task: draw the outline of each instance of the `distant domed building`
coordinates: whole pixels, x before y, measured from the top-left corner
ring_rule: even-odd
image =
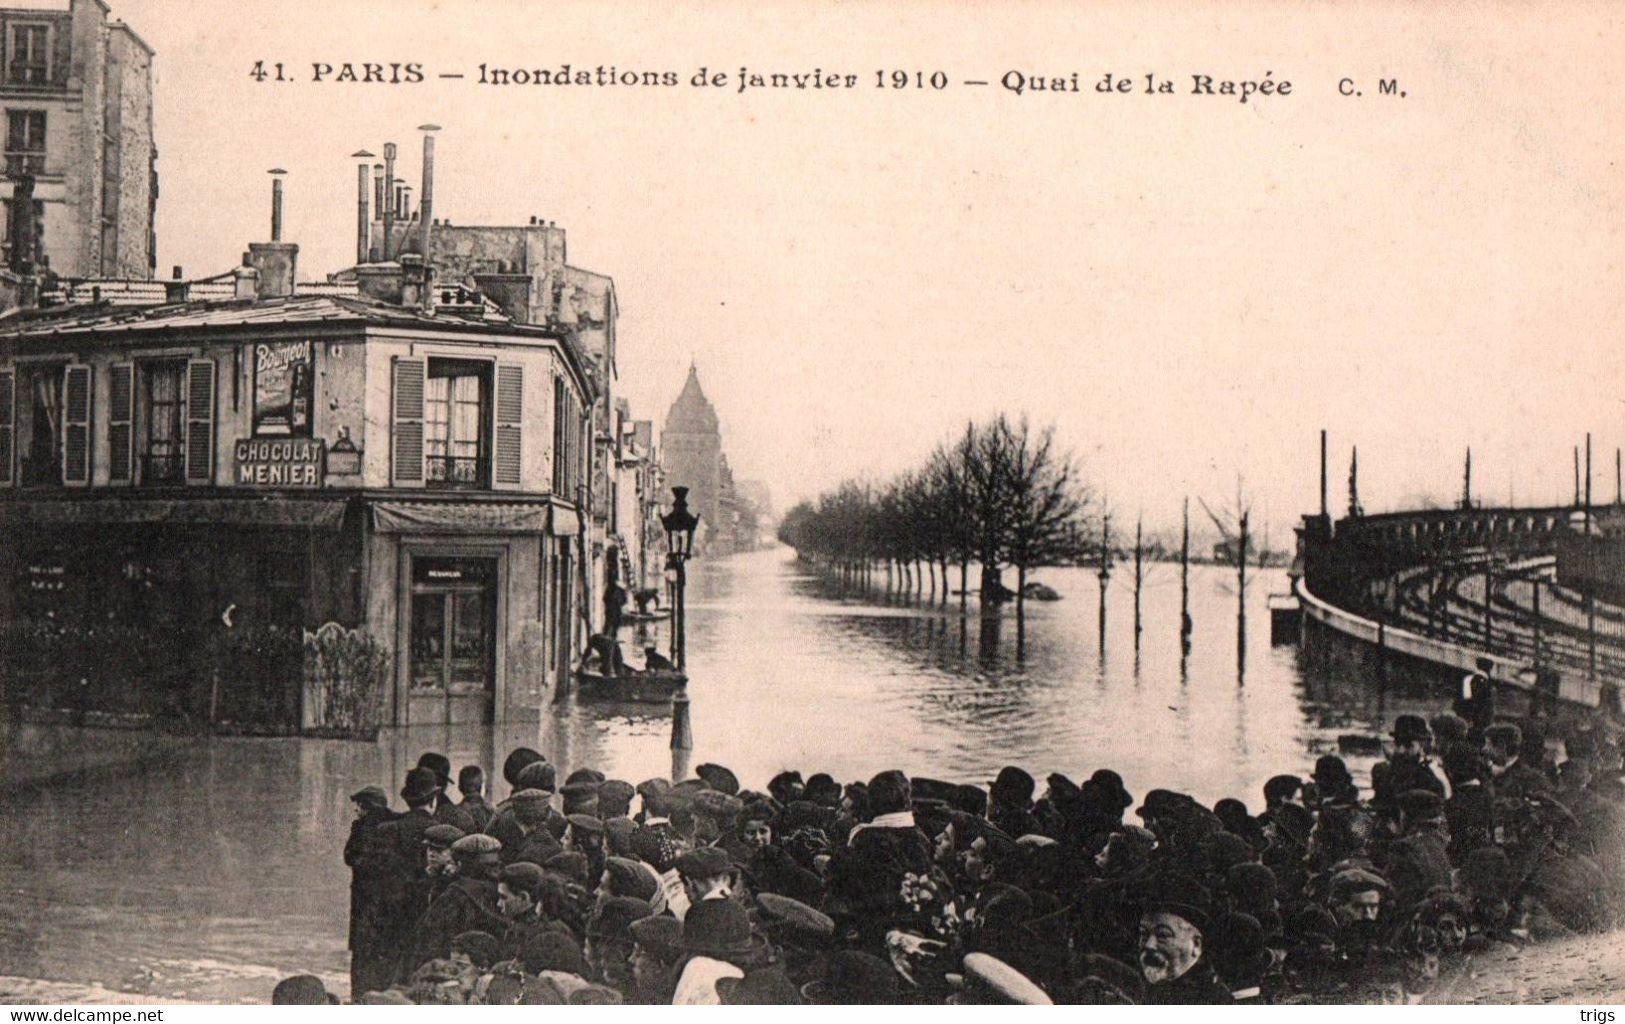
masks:
[[[727,458],[722,449],[719,417],[700,384],[695,366],[691,365],[684,387],[668,411],[661,438],[661,459],[668,485],[689,487],[689,508],[702,518],[696,537],[696,549],[711,555],[728,554],[754,545],[741,531],[741,512]]]

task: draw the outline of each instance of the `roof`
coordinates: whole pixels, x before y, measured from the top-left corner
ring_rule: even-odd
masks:
[[[669,409],[662,434],[683,433],[714,434],[719,432],[719,420],[714,408],[703,392],[697,376],[697,370],[692,364],[687,379],[681,393]]]
[[[73,306],[21,311],[0,319],[0,335],[20,338],[63,337],[296,324],[353,324],[526,335],[559,340],[557,332],[507,321],[494,322],[449,316],[430,316],[416,308],[336,292],[328,294],[305,294],[265,299],[195,300],[178,303],[134,306],[106,300]]]

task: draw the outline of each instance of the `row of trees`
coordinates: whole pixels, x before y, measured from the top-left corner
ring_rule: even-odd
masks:
[[[1038,567],[1093,562],[1101,546],[1088,521],[1093,498],[1074,455],[1056,445],[1053,427],[1033,428],[1025,417],[1015,419],[1002,415],[981,423],[968,423],[962,433],[938,445],[922,464],[881,484],[849,480],[814,501],[797,504],[783,519],[777,536],[801,555],[847,577],[868,579],[877,564],[904,589],[948,600],[951,567],[958,566],[961,601],[967,593],[970,563],[980,566],[979,592],[986,604],[1014,597],[1022,610],[1028,571]],[[1002,573],[1007,567],[1017,570],[1017,587],[1012,591],[1003,586]]]

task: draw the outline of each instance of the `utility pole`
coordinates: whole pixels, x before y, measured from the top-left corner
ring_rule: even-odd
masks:
[[[1183,504],[1183,515],[1181,557],[1181,603],[1180,634],[1182,642],[1188,645],[1192,632],[1192,623],[1189,611],[1190,520],[1189,513],[1189,499],[1186,495]],[[1325,494],[1323,488],[1323,515],[1325,514],[1324,503]],[[1325,478],[1323,461],[1323,485]]]
[[[1137,519],[1136,525],[1134,559],[1134,623],[1135,643],[1138,647],[1142,627],[1141,606],[1141,597],[1143,581],[1143,512]]]
[[[1470,445],[1466,451],[1463,491],[1461,507],[1466,510],[1472,508],[1472,455]]]
[[[1107,589],[1110,577],[1111,546],[1110,523],[1110,513],[1105,513],[1102,520],[1103,532],[1098,572],[1099,589],[1098,629],[1101,649],[1105,650],[1107,615]]]

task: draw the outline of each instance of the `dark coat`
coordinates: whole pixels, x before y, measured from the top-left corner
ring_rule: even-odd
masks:
[[[829,864],[826,912],[849,932],[856,931],[863,946],[879,946],[889,925],[906,915],[901,896],[901,887],[904,874],[927,875],[932,869],[931,844],[919,827],[890,828],[868,827],[855,832],[847,846],[836,851]]]
[[[495,814],[495,810],[482,796],[472,795],[464,798],[457,806],[471,817],[475,824],[476,830],[482,832],[486,830]]]
[[[1234,1003],[1231,993],[1218,980],[1209,966],[1204,962],[1199,961],[1184,975],[1170,982],[1147,986],[1145,1003],[1149,1005],[1221,1005]]]
[[[463,932],[477,929],[499,937],[505,932],[508,923],[497,910],[497,883],[485,879],[458,877],[432,902],[413,932],[411,970],[429,960],[448,957],[452,940]]]
[[[1443,782],[1424,761],[1384,760],[1372,766],[1373,806],[1388,816],[1397,816],[1399,801],[1404,794],[1413,790],[1427,790],[1444,797],[1446,790]]]
[[[525,835],[511,848],[505,844],[501,853],[501,859],[508,864],[523,861],[542,866],[553,856],[561,852],[563,848],[557,839],[544,827],[538,827]]]
[[[1494,791],[1488,783],[1459,787],[1443,807],[1449,826],[1450,836],[1449,853],[1453,862],[1459,863],[1466,854],[1477,848],[1492,844],[1494,840]]]
[[[449,797],[442,795],[435,805],[434,818],[436,823],[450,825],[459,829],[467,835],[480,831],[475,819],[468,811],[451,801]]]
[[[1436,829],[1425,828],[1394,841],[1388,848],[1385,876],[1393,888],[1393,900],[1402,913],[1421,902],[1432,888],[1440,886],[1448,889],[1451,885],[1451,863],[1447,853],[1447,838]]]

